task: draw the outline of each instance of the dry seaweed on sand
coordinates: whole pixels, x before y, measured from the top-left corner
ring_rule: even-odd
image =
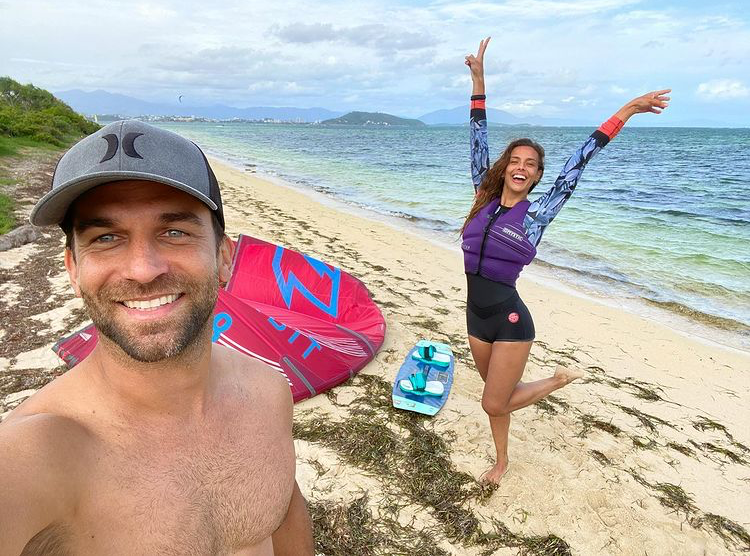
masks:
[[[685,516],[687,523],[696,529],[701,528],[720,536],[728,548],[739,548],[744,552],[750,552],[750,534],[739,524],[722,516],[710,513],[703,513],[694,505],[692,497],[680,486],[669,483],[651,483],[631,468],[628,473],[639,483],[655,492],[658,501],[665,507]]]
[[[607,466],[612,466],[612,461],[605,455],[601,452],[597,450],[589,450],[593,458],[602,465]]]
[[[703,451],[706,456],[717,461],[716,459],[712,457],[715,453],[726,458],[735,463],[746,465],[748,464],[747,460],[729,449],[721,447],[713,443],[709,442],[700,443],[690,439],[688,442],[698,449]]]
[[[708,527],[722,538],[727,546],[731,546],[738,549],[743,552],[750,552],[750,535],[747,530],[737,523],[724,517],[715,514],[707,513],[702,516],[701,520],[704,527]]]
[[[493,531],[489,533],[482,533],[477,543],[488,548],[479,553],[483,556],[490,556],[500,548],[506,547],[519,548],[518,554],[522,556],[572,556],[571,548],[566,542],[555,535],[525,537],[514,534],[499,520],[493,519],[492,524]]]
[[[344,461],[359,468],[379,474],[385,474],[394,463],[400,440],[395,433],[381,422],[364,418],[335,421],[326,418],[317,417],[310,419],[296,419],[293,426],[293,436],[298,439],[321,444],[334,449]]]
[[[680,486],[669,483],[651,483],[633,469],[628,471],[634,479],[644,486],[655,492],[657,500],[664,506],[678,513],[683,512],[689,523],[694,526],[700,525],[695,516],[696,516],[697,509],[693,503],[692,497],[683,490]]]
[[[580,360],[574,355],[575,351],[575,348],[557,349],[552,348],[546,343],[537,339],[534,344],[538,346],[544,351],[545,355],[557,356],[559,358],[551,358],[550,361],[563,365],[567,365],[571,363],[580,364]]]
[[[554,395],[552,394],[546,396],[546,400],[564,410],[570,409],[570,404]]]
[[[663,399],[658,392],[661,389],[645,382],[637,380],[631,377],[627,377],[624,379],[610,377],[611,379],[620,383],[630,389],[635,397],[642,400],[655,402],[656,401],[663,401]]]
[[[553,395],[549,395],[533,404],[537,410],[548,414],[553,415],[560,413],[560,410],[565,411],[571,406],[567,402]]]
[[[728,431],[725,426],[705,416],[699,416],[696,421],[692,421],[692,426],[697,430],[704,431],[709,430],[713,430],[718,431],[724,434],[728,440],[733,441],[733,437]]]
[[[384,555],[405,556],[415,554],[430,556],[449,556],[449,553],[437,546],[432,535],[425,531],[420,531],[400,525],[395,515],[381,515],[376,518],[368,506],[368,495],[364,494],[348,504],[327,502],[313,502],[309,504],[317,553],[321,553],[327,556]]]
[[[700,445],[706,450],[712,453],[717,454],[726,458],[734,463],[746,465],[748,463],[747,460],[730,450],[722,447],[710,442],[706,442]]]
[[[666,446],[681,453],[686,456],[695,458],[696,457],[695,453],[692,449],[687,446],[679,444],[675,442],[668,442]]]
[[[622,432],[622,430],[611,422],[606,422],[599,419],[592,415],[583,413],[580,417],[580,421],[582,425],[582,429],[578,432],[578,437],[582,438],[586,437],[593,427],[608,433],[614,436],[619,436]]]
[[[657,428],[656,425],[665,425],[671,427],[673,425],[662,419],[657,417],[643,412],[633,407],[628,407],[621,405],[617,405],[621,410],[627,414],[637,418],[641,424],[652,432],[657,432]]]
[[[559,412],[556,407],[543,398],[533,404],[537,411],[543,412],[551,415],[555,415]]]

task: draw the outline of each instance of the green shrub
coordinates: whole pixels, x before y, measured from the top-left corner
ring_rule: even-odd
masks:
[[[13,213],[14,207],[13,200],[7,195],[0,193],[0,234],[4,234],[11,230],[15,227],[15,218]]]
[[[31,85],[22,85],[8,77],[0,77],[0,136],[24,138],[28,138],[36,142],[62,147],[66,146],[76,139],[94,132],[99,128],[98,124],[89,121],[74,111],[47,91]]]

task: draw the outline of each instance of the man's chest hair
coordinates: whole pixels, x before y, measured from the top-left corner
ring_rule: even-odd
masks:
[[[170,546],[177,539],[185,539],[192,546],[203,544],[210,553],[256,543],[272,533],[284,517],[293,475],[286,474],[278,464],[281,454],[274,457],[274,448],[267,446],[250,452],[247,445],[235,446],[212,451],[196,450],[189,454],[182,454],[175,458],[169,468],[160,467],[140,477],[140,487],[134,490],[134,506],[138,519],[157,537],[163,535],[172,536]]]
[[[212,554],[227,552],[255,544],[267,537],[278,527],[286,512],[294,482],[294,454],[290,443],[280,443],[270,431],[228,427],[209,440],[204,439],[189,443],[176,444],[167,439],[161,443],[149,441],[115,447],[108,455],[107,469],[102,478],[112,486],[111,496],[96,502],[89,520],[96,523],[102,512],[113,513],[110,518],[99,523],[105,527],[101,534],[110,535],[112,526],[121,528],[115,535],[130,540],[131,553],[137,545],[139,553]]]

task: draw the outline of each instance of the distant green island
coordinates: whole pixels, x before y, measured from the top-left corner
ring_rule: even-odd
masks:
[[[387,127],[391,126],[408,127],[426,127],[425,123],[416,119],[401,118],[390,114],[354,111],[340,117],[321,121],[322,125],[372,126],[382,126]]]
[[[0,77],[0,158],[27,153],[29,148],[36,149],[56,150],[68,146],[78,139],[99,129],[98,125],[87,120],[46,90],[30,85],[23,85],[8,77]],[[0,171],[0,234],[6,233],[16,226],[14,214],[16,202],[9,193],[16,184],[16,180],[4,171]]]

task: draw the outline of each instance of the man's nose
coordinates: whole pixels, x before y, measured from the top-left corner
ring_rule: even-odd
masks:
[[[123,277],[141,283],[149,283],[159,276],[168,272],[169,267],[167,259],[157,245],[147,239],[131,239],[129,243],[128,249],[122,262],[123,268]]]

